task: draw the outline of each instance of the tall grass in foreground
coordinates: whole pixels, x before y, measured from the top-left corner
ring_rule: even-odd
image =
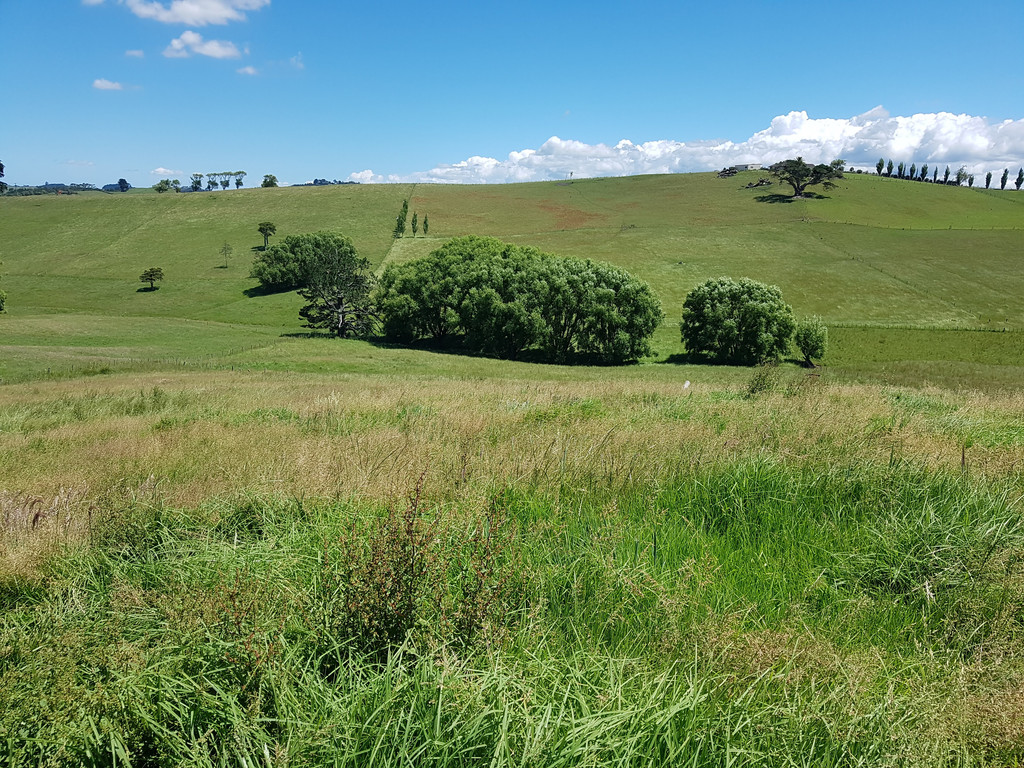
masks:
[[[414,497],[408,506],[244,495],[180,509],[131,501],[105,511],[89,543],[46,560],[37,582],[8,585],[0,628],[0,743],[10,765],[508,765],[1010,765],[1024,757],[1021,736],[1024,529],[1014,485],[903,465],[857,467],[742,460],[611,490],[598,485],[547,490],[511,485],[495,489],[487,503]],[[381,621],[397,611],[407,619],[396,631],[381,631]]]

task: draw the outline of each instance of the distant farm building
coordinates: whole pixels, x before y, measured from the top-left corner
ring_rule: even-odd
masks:
[[[750,163],[746,164],[737,164],[731,167],[737,171],[742,171],[759,170],[763,167],[761,163]]]

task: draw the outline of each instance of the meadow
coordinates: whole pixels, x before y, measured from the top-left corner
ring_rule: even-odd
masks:
[[[743,187],[756,173],[723,179],[701,174],[491,187],[369,186],[0,199],[7,315],[0,315],[0,687],[0,749],[9,765],[906,765],[1017,766],[1024,757],[1024,393],[1024,274],[1018,269],[1024,196],[851,175],[824,199],[789,202]],[[319,229],[341,230],[376,266],[425,254],[453,234],[484,234],[624,266],[653,285],[668,315],[651,360],[620,368],[538,365],[312,336],[300,327],[295,294],[257,295],[247,274],[259,220],[275,221],[279,236]],[[825,366],[752,369],[693,365],[682,356],[676,324],[687,289],[721,273],[778,283],[798,315],[819,314],[831,328]],[[391,240],[401,200],[430,220],[430,235]],[[139,292],[138,273],[160,265],[168,276],[157,292]],[[225,241],[235,245],[226,269],[218,251]]]

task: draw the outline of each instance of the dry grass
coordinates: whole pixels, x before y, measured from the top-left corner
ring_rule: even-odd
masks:
[[[40,568],[49,558],[68,547],[88,540],[96,507],[88,501],[86,490],[61,487],[53,496],[44,496],[0,490],[0,582],[12,578],[37,576]]]
[[[248,374],[209,373],[113,377],[83,382],[35,384],[31,391],[0,388],[0,459],[5,493],[53,497],[63,488],[137,487],[153,475],[159,497],[170,503],[192,505],[210,497],[254,490],[289,495],[391,499],[405,492],[426,469],[434,496],[459,496],[506,484],[584,487],[590,483],[618,484],[667,477],[700,466],[751,456],[768,456],[787,462],[859,463],[910,462],[941,469],[960,468],[983,475],[1021,476],[1024,442],[1002,428],[1024,418],[1024,395],[925,393],[908,405],[890,392],[874,387],[832,385],[800,376],[772,391],[749,398],[742,389],[683,389],[670,383],[641,381],[536,382],[356,375],[337,377],[266,373]]]

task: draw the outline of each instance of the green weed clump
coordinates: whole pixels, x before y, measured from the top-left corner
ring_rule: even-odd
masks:
[[[10,765],[382,765],[757,765],[1006,765],[1020,760],[1019,721],[1024,564],[1019,484],[905,465],[831,465],[744,458],[607,489],[599,482],[548,489],[509,484],[482,500],[431,502],[421,483],[405,505],[247,494],[186,508],[169,508],[143,489],[107,496],[89,539],[49,553],[36,575],[24,571],[0,617],[0,730]]]
[[[494,633],[514,616],[515,582],[506,562],[507,518],[499,505],[491,504],[483,516],[467,525],[457,517],[427,516],[422,496],[422,477],[403,511],[390,508],[385,516],[363,525],[355,524],[335,541],[326,542],[304,612],[316,628],[313,640],[321,667],[333,676],[343,664],[343,657],[354,651],[380,665],[407,643],[413,647],[441,643],[465,650],[484,632]]]

